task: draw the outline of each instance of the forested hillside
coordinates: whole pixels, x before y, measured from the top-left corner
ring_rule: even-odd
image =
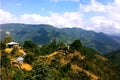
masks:
[[[115,69],[114,70],[116,71],[116,74],[117,72],[119,77],[120,75],[119,71],[120,73],[120,50],[118,50],[113,52],[112,52],[105,55],[109,60],[109,64],[113,66],[111,67]]]
[[[116,50],[118,51],[114,51],[105,55],[108,59],[112,61],[112,64],[116,64],[120,65],[120,50]]]
[[[114,40],[120,43],[120,35],[118,36],[111,36]]]
[[[96,50],[102,54],[110,53],[110,52],[120,49],[120,43],[119,43],[112,38],[112,37],[107,35],[103,33],[98,33],[91,31],[84,30],[80,28],[56,28],[53,26],[45,24],[36,25],[24,24],[2,24],[0,25],[1,29],[0,27],[1,30],[0,30],[2,40],[4,38],[6,34],[4,33],[9,32],[12,37],[13,35],[13,38],[14,40],[19,42],[23,44],[24,41],[27,40],[31,40],[37,44],[39,45],[43,44],[47,44],[51,42],[54,38],[58,42],[62,41],[70,44],[73,41],[77,39],[80,39],[84,46],[86,46],[92,48]]]
[[[1,63],[1,68],[2,74],[0,74],[2,76],[1,79],[4,80],[46,80],[120,80],[119,72],[116,71],[109,62],[109,60],[103,56],[93,49],[86,47],[82,44],[80,40],[76,40],[74,41],[70,44],[66,44],[63,42],[56,43],[58,42],[55,39],[51,41],[52,42],[48,44],[44,44],[40,46],[37,46],[34,42],[30,41],[24,41],[24,43],[21,48],[17,48],[15,47],[9,49],[5,46],[6,42],[4,41],[10,41],[10,39],[6,38],[5,40],[1,42],[1,59],[0,57]],[[23,63],[19,64],[18,63],[20,62],[12,63],[13,58],[15,58],[20,57],[20,56],[24,58]],[[25,55],[20,54],[21,50],[20,52],[19,49],[24,51],[27,54]],[[13,50],[10,51],[10,49],[11,49]]]

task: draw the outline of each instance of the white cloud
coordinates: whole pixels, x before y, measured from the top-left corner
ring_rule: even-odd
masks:
[[[67,12],[66,12],[62,14],[54,13],[55,12],[50,12],[50,16],[49,17],[47,16],[42,16],[38,14],[26,14],[22,15],[20,19],[21,19],[20,23],[21,22],[28,24],[49,24],[53,25],[57,27],[80,27],[82,24],[82,15],[79,14],[81,13],[75,12],[69,12],[71,13]]]
[[[103,32],[109,34],[113,33],[114,34],[120,34],[120,5],[119,7],[120,3],[120,0],[116,0],[112,3],[108,3],[107,5],[103,5],[103,4],[98,2],[95,0],[91,0],[91,3],[87,5],[80,5],[80,10],[79,10],[75,12],[65,12],[61,14],[57,13],[51,11],[49,14],[51,15],[49,16],[42,16],[39,14],[22,14],[20,17],[16,18],[15,16],[8,12],[1,9],[0,10],[0,23],[12,23],[16,22],[20,23],[35,24],[50,24],[57,27],[78,27],[89,30],[93,30],[97,32]],[[98,15],[94,15],[90,16],[87,18],[85,14],[84,13],[88,13],[88,14],[92,12],[95,12],[93,13]],[[63,1],[61,0],[52,0],[55,1]],[[68,1],[74,1],[72,0],[65,0]],[[105,15],[101,15],[102,12]],[[83,19],[85,16],[87,19]],[[83,14],[82,12],[80,11],[83,11]]]
[[[55,25],[59,27],[81,27],[82,25],[82,17],[81,13],[77,12],[66,12],[62,14],[54,13],[55,12],[50,12],[51,16],[50,15],[51,20],[53,23]]]
[[[91,17],[89,21],[91,21],[87,24],[90,24],[88,25],[93,27],[90,27],[92,31],[93,30],[99,32],[103,31],[103,32],[107,33],[111,33],[111,31],[115,33],[116,29],[117,31],[120,30],[120,27],[118,27],[120,24],[117,22],[110,20],[109,21],[106,17],[100,16],[93,16],[95,17]]]
[[[104,5],[100,3],[95,0],[91,0],[91,4],[87,5],[80,5],[80,9],[84,11],[84,13],[90,13],[94,12],[95,15],[95,13],[99,15],[95,16],[97,15],[92,16],[88,19],[86,24],[84,25],[86,29],[93,30],[98,32],[102,32],[110,34],[112,33],[115,34],[120,34],[120,5],[119,7],[120,3],[120,0],[115,0],[114,3],[109,3],[106,5]],[[101,15],[102,12],[104,15]],[[101,14],[98,14],[99,13]]]
[[[48,23],[49,25],[50,19],[50,18],[46,16],[44,16],[44,17],[38,14],[23,14],[20,19],[21,19],[21,22],[28,24],[44,24]]]
[[[120,0],[114,0],[114,3],[115,5],[120,7]]]
[[[90,4],[88,5],[84,5],[80,4],[80,7],[83,11],[88,12],[92,11],[95,12],[104,12],[105,10],[105,6],[95,0],[91,0]]]
[[[49,24],[53,25],[57,27],[78,27],[82,26],[82,17],[81,13],[77,12],[66,12],[62,14],[54,13],[55,12],[50,12],[50,16],[42,16],[39,14],[24,14],[22,15],[18,18],[15,17],[11,14],[5,11],[1,10],[0,11],[0,18],[1,16],[0,21],[0,23],[9,23],[7,22],[12,23],[16,23],[16,22],[20,23],[33,24]]]
[[[17,18],[13,16],[13,15],[8,12],[4,11],[5,10],[0,9],[0,24],[5,23],[18,22]]]

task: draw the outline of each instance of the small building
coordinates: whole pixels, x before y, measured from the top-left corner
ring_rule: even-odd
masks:
[[[16,59],[19,64],[22,64],[24,60],[24,58],[20,57],[19,57]]]
[[[18,47],[19,47],[19,43],[14,42],[10,42],[5,45],[9,48]]]

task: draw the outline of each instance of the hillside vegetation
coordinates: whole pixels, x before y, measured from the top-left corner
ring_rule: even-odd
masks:
[[[120,50],[119,50],[112,52],[105,55],[112,63],[112,64],[116,64],[120,65]]]
[[[36,44],[40,45],[44,44],[48,44],[54,39],[56,39],[57,42],[61,42],[62,41],[70,44],[72,42],[77,39],[80,39],[83,45],[96,50],[100,53],[103,54],[109,53],[116,50],[120,49],[120,43],[115,40],[117,39],[112,39],[114,38],[103,33],[97,33],[93,31],[90,31],[84,30],[80,28],[56,28],[53,26],[45,24],[36,25],[24,24],[1,24],[0,27],[1,27],[0,34],[1,32],[1,36],[0,38],[3,38],[7,35],[4,33],[8,32],[10,33],[14,40],[19,42],[23,44],[25,40],[30,40],[34,42],[36,42]]]
[[[15,67],[15,66],[11,64],[11,57],[19,56],[21,56],[16,54],[18,54],[17,50],[13,49],[9,54],[5,52],[6,47],[3,48],[2,46],[1,51],[1,68],[2,74],[0,74],[2,76],[1,79],[4,80],[120,80],[119,72],[117,73],[109,63],[109,60],[100,54],[96,51],[90,48],[84,46],[80,40],[76,40],[74,41],[70,44],[66,44],[63,42],[56,43],[58,42],[55,39],[50,42],[52,43],[41,45],[42,46],[37,46],[34,42],[30,41],[25,41],[24,40],[23,49],[26,53],[26,54],[27,55],[23,56],[24,60],[23,63],[26,63],[24,66],[21,65],[21,67]],[[26,64],[29,64],[32,68],[31,70],[27,70],[23,67],[25,66],[28,66],[29,69],[29,66],[27,65]],[[3,40],[0,44],[5,45],[5,43]]]

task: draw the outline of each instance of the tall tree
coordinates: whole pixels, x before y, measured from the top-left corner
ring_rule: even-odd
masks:
[[[13,79],[14,80],[24,80],[24,74],[22,70],[18,68],[15,69],[15,73]]]
[[[65,49],[63,48],[67,47],[65,43],[64,42],[60,42],[58,45],[59,50],[60,49]]]
[[[6,44],[5,43],[1,41],[0,44],[0,50],[4,50],[6,48]]]
[[[8,54],[4,52],[2,52],[1,59],[1,66],[4,66],[2,67],[7,68],[10,64],[10,59],[8,58]]]
[[[12,37],[9,35],[8,35],[4,38],[4,42],[7,43],[12,41]]]
[[[26,48],[36,48],[36,44],[34,42],[30,41],[25,41],[23,47]]]
[[[31,54],[27,54],[24,59],[24,62],[31,64],[32,64],[32,63],[34,60],[34,56]]]
[[[23,47],[29,51],[33,53],[35,52],[37,45],[32,41],[25,41]]]
[[[33,74],[33,80],[46,80],[48,76],[48,74],[49,68],[47,67],[48,66],[43,63],[37,63],[35,64],[34,64],[32,72]]]
[[[56,44],[56,40],[55,39],[53,40],[52,41],[49,45],[49,47],[53,50],[51,51],[55,51],[57,46]]]
[[[11,63],[10,65],[10,59],[8,58],[8,54],[4,52],[2,52],[1,59],[1,65],[4,69],[3,72],[4,72],[6,76],[6,80],[7,80],[8,75],[8,71],[10,68]]]
[[[75,40],[70,46],[71,51],[72,50],[76,50],[79,51],[81,47],[82,49],[83,46],[80,40]]]
[[[11,50],[11,55],[15,55],[17,53],[18,49],[19,48],[14,47],[12,51]]]

